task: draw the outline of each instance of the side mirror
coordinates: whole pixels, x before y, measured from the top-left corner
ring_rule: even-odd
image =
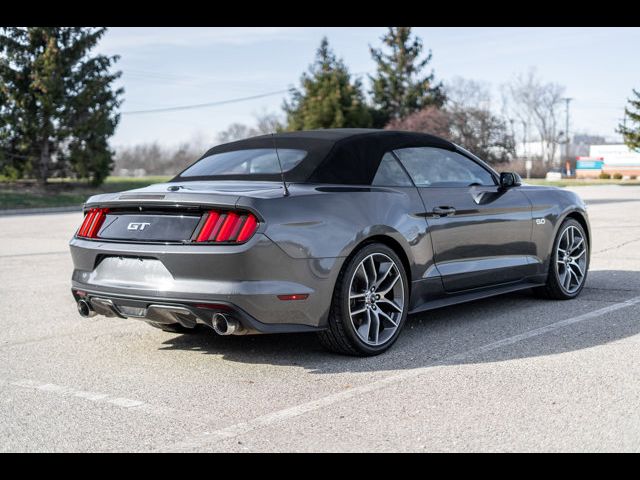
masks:
[[[513,172],[502,172],[500,175],[500,186],[503,188],[508,188],[521,185],[522,183],[521,177],[517,173]]]

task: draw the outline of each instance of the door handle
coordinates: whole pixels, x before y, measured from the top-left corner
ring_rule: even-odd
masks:
[[[446,216],[455,214],[455,208],[447,206],[441,206],[437,207],[434,207],[432,211],[433,211],[434,214],[441,216]]]

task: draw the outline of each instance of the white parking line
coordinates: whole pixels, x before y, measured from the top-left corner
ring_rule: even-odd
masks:
[[[0,385],[4,384],[22,388],[35,390],[61,396],[74,397],[90,401],[96,403],[105,403],[132,410],[138,410],[161,415],[165,415],[172,414],[174,410],[170,408],[154,405],[138,400],[121,397],[117,397],[106,393],[79,390],[69,387],[50,383],[40,382],[28,379],[14,380],[0,379]]]
[[[373,392],[423,374],[435,366],[444,365],[452,361],[456,361],[511,345],[524,340],[535,337],[624,308],[640,303],[640,296],[622,302],[613,304],[600,309],[557,322],[475,348],[446,358],[428,365],[389,376],[380,380],[344,391],[335,393],[322,398],[260,416],[245,422],[238,423],[212,432],[206,432],[195,437],[172,445],[161,447],[156,451],[181,451],[207,447],[216,442],[249,433],[260,428],[269,426],[281,421],[299,416],[365,393]]]

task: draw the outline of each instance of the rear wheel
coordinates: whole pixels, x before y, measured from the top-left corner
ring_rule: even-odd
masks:
[[[545,286],[535,289],[536,293],[546,298],[557,299],[571,299],[577,297],[583,288],[586,281],[589,258],[589,250],[588,240],[582,225],[574,219],[567,219],[562,223],[555,240],[549,268],[548,278]]]
[[[167,332],[176,333],[195,333],[200,330],[196,328],[189,328],[185,327],[178,323],[172,324],[166,324],[150,321],[146,321],[146,323],[155,328],[157,328]]]
[[[408,309],[408,284],[407,275],[399,257],[386,245],[375,243],[366,246],[350,259],[337,280],[328,321],[328,329],[318,333],[321,343],[328,349],[337,353],[360,356],[370,356],[380,354],[386,350],[396,341],[405,322]]]

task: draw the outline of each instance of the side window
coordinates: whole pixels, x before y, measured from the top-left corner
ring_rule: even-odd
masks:
[[[398,162],[389,151],[383,156],[375,176],[372,182],[372,186],[413,186],[411,180]]]
[[[426,147],[400,149],[395,151],[417,187],[443,187],[447,186],[456,187],[469,186],[473,184],[491,186],[496,185],[493,176],[486,170],[472,160],[458,153],[438,148]]]

